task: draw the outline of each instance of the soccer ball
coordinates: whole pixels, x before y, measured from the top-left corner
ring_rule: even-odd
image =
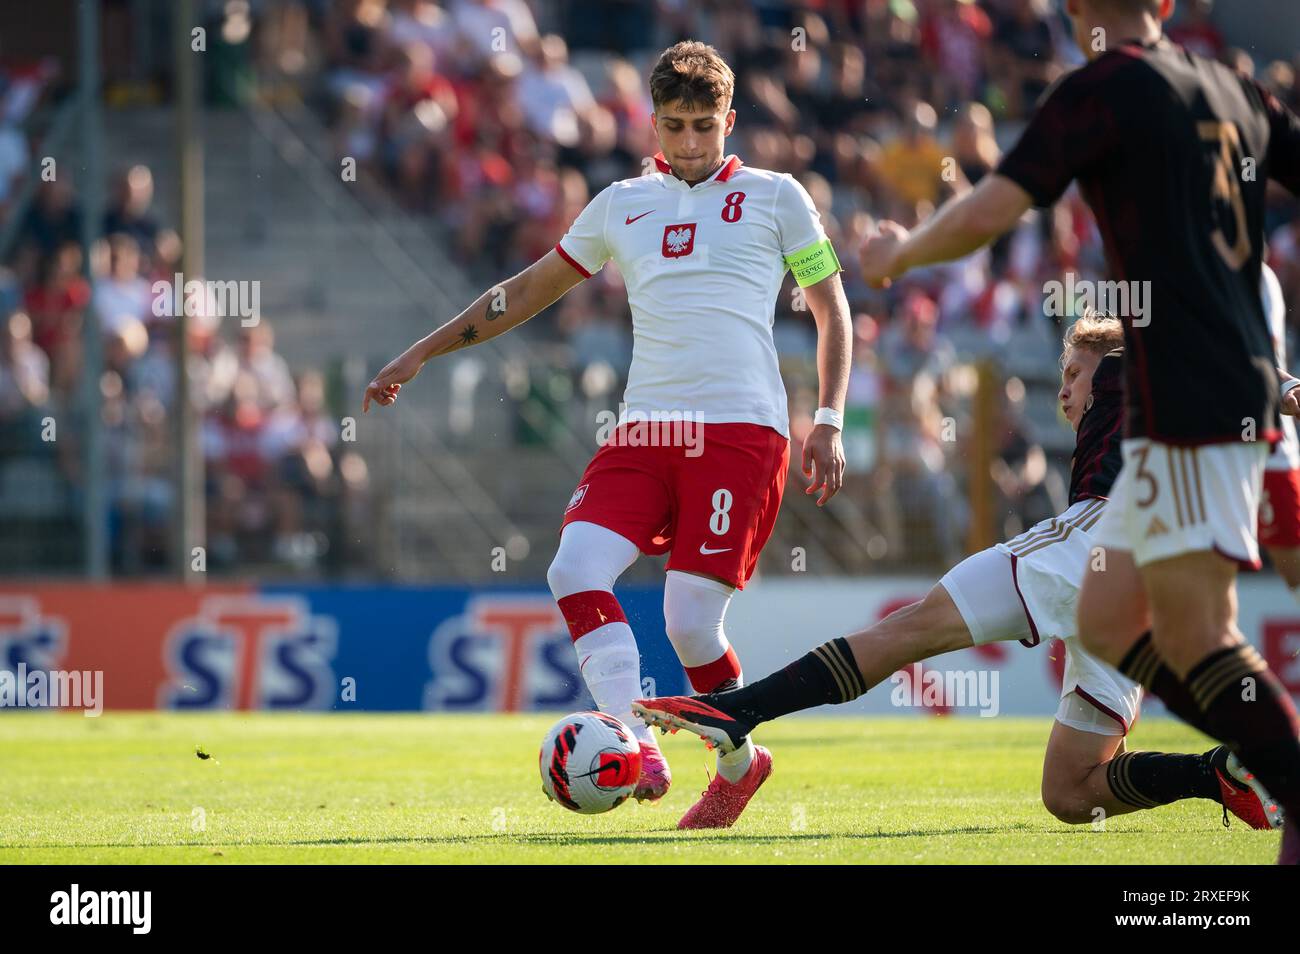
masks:
[[[586,711],[565,716],[548,731],[541,746],[539,764],[543,790],[550,799],[573,811],[584,814],[602,813],[617,807],[631,795],[635,788],[640,774],[641,761],[639,745],[627,726],[618,719],[597,711]]]

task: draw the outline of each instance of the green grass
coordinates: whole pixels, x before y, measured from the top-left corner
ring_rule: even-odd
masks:
[[[674,824],[704,786],[712,761],[698,741],[683,734],[663,739],[676,779],[670,795],[657,805],[627,804],[604,816],[577,816],[549,803],[540,791],[536,748],[552,716],[320,715],[111,713],[94,720],[70,713],[5,713],[0,722],[0,863],[206,863],[563,862],[1102,863],[1272,863],[1279,836],[1249,830],[1238,821],[1225,831],[1218,806],[1200,799],[1109,820],[1105,831],[1058,823],[1041,807],[1037,790],[1049,719],[791,719],[762,728],[761,739],[775,754],[775,773],[735,828],[722,832],[677,832]],[[1171,722],[1151,721],[1136,732],[1136,747],[1201,752],[1205,740]],[[196,758],[197,745],[213,758]]]

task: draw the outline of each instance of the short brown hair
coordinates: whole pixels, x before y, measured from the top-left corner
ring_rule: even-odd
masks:
[[[1064,367],[1065,358],[1071,350],[1085,348],[1100,355],[1104,355],[1113,350],[1124,347],[1123,325],[1119,319],[1107,313],[1091,309],[1086,309],[1070,327],[1064,336],[1061,363]]]
[[[681,41],[665,50],[661,55],[651,73],[649,82],[652,101],[656,111],[667,104],[680,101],[687,110],[696,110],[702,106],[709,109],[730,108],[734,92],[734,74],[717,50],[711,46],[698,41]]]

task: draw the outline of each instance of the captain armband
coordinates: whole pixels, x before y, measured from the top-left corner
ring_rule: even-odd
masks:
[[[784,257],[784,262],[793,274],[800,287],[808,287],[841,270],[841,266],[829,238],[823,239]]]

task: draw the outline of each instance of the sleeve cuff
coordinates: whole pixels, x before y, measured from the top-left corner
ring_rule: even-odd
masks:
[[[557,253],[586,279],[592,277],[592,273],[585,268],[564,249],[558,242],[554,249]]]

